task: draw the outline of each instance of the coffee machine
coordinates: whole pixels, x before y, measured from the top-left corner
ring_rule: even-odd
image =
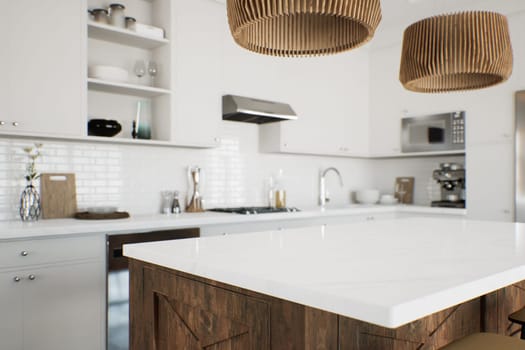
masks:
[[[432,201],[431,206],[434,207],[459,208],[465,208],[465,187],[466,183],[464,167],[460,164],[456,163],[441,163],[440,168],[433,171],[433,179],[437,181],[441,187],[441,201]]]

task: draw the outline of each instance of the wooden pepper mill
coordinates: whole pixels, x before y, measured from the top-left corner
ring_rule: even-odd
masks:
[[[200,191],[201,172],[201,168],[197,167],[189,167],[188,170],[189,175],[193,183],[193,193],[190,201],[186,207],[186,212],[204,212],[202,205],[202,197],[199,191]]]

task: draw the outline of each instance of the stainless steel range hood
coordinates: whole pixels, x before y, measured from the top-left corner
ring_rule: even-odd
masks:
[[[223,120],[262,124],[287,120],[296,120],[297,116],[291,107],[287,104],[251,98],[232,95],[223,95]]]

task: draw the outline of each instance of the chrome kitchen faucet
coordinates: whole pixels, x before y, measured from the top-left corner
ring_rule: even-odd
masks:
[[[326,204],[330,199],[327,197],[325,179],[326,175],[329,171],[333,171],[338,175],[341,187],[343,187],[343,180],[341,175],[339,171],[334,167],[329,167],[323,171],[322,169],[320,173],[319,186],[319,205],[323,208],[324,208]]]

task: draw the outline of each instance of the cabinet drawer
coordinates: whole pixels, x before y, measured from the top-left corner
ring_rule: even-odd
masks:
[[[104,238],[103,234],[86,237],[77,237],[29,240],[0,243],[0,268],[16,267],[37,264],[44,264],[64,261],[77,260],[103,258],[105,253]]]

